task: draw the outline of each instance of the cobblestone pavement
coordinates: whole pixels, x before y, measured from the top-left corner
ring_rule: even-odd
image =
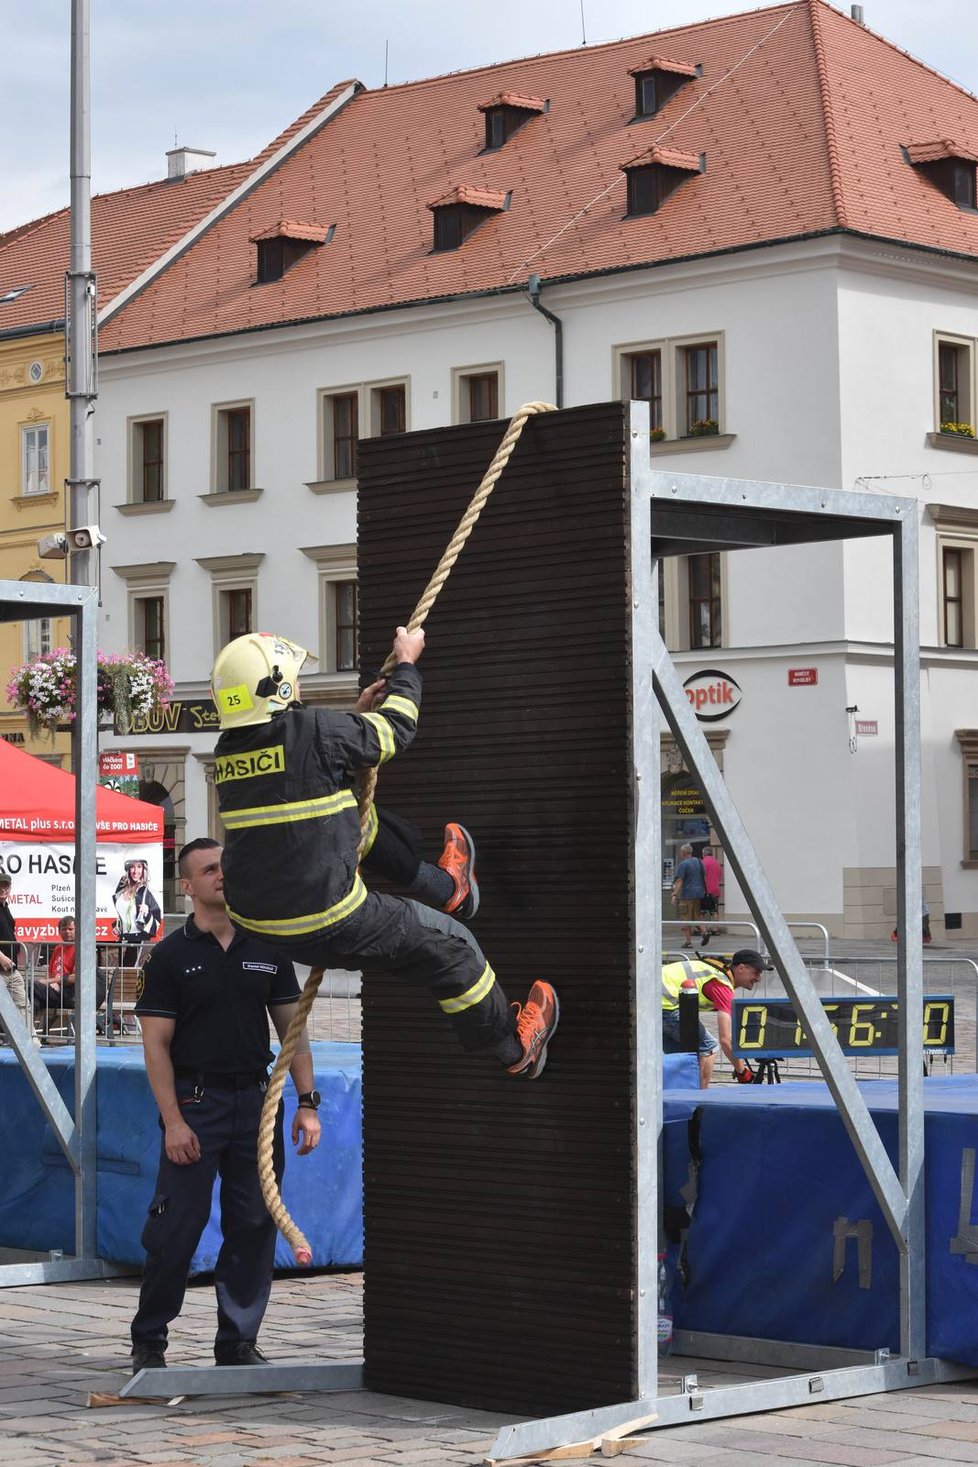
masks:
[[[88,1392],[117,1393],[128,1373],[128,1328],[139,1284],[130,1278],[99,1282],[0,1289],[0,1462],[6,1467],[150,1464],[154,1467],[312,1467],[316,1464],[349,1464],[353,1467],[477,1467],[507,1417],[426,1401],[413,1401],[367,1393],[294,1393],[271,1396],[186,1398],[181,1404],[132,1404],[90,1409]],[[696,1464],[700,1467],[758,1467],[758,1463],[839,1464],[843,1467],[931,1467],[978,1462],[978,1383],[965,1382],[648,1432],[626,1454],[625,1460]],[[360,1351],[360,1274],[325,1274],[277,1278],[261,1344],[276,1362],[357,1359]],[[203,1282],[190,1288],[183,1313],[171,1332],[170,1365],[209,1365],[215,1315],[213,1289]],[[701,1384],[742,1382],[744,1377],[705,1371],[697,1361]],[[682,1369],[680,1362],[667,1361],[673,1375]]]

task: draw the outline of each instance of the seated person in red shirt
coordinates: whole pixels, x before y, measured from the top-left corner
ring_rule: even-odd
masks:
[[[58,928],[61,941],[50,950],[46,981],[34,981],[34,1004],[35,1014],[74,1006],[75,966],[75,916],[59,918]]]

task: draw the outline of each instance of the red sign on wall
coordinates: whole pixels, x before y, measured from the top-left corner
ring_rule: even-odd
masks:
[[[816,685],[818,681],[818,668],[788,668],[788,686],[809,686]]]

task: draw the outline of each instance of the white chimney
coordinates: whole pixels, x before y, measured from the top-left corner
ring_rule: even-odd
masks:
[[[166,155],[168,162],[168,181],[181,179],[192,173],[203,170],[210,166],[205,160],[212,159],[216,156],[216,152],[181,146],[168,151]]]
[[[864,11],[863,4],[851,4],[851,18],[861,25],[865,24],[864,19]]]

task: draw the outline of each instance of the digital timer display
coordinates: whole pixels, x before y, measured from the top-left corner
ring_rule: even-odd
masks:
[[[746,1058],[801,1056],[813,1054],[807,1035],[790,999],[735,999],[733,1006],[733,1048],[736,1055]],[[898,1053],[898,999],[891,997],[841,997],[820,1000],[845,1054],[894,1055]],[[923,1046],[926,1054],[954,1054],[954,998],[948,994],[924,998],[923,1009]]]

